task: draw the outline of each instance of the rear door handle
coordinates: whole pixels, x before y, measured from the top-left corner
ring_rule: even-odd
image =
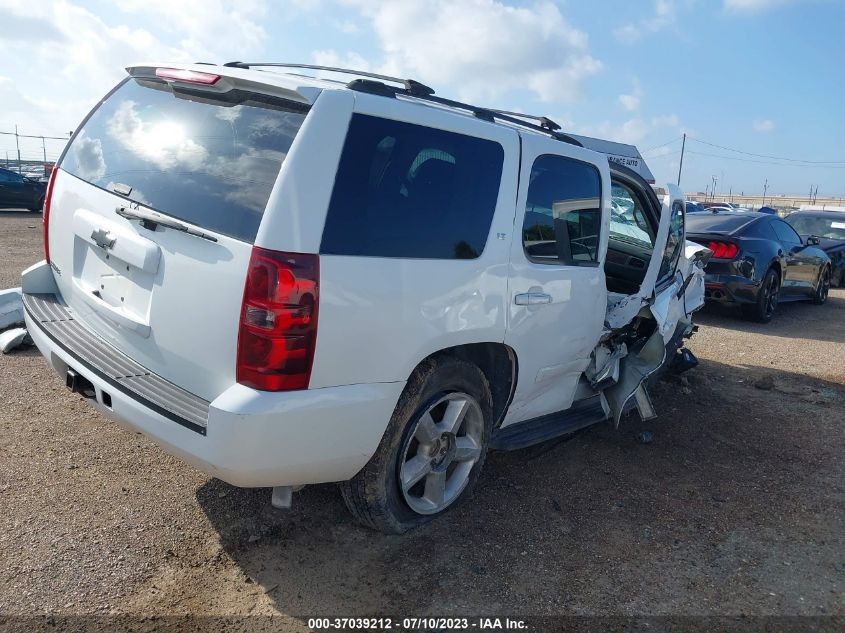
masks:
[[[552,297],[546,293],[536,292],[529,292],[527,293],[522,293],[515,295],[514,300],[516,305],[535,305],[550,304],[552,301]]]

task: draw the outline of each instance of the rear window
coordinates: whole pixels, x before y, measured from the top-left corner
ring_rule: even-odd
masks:
[[[497,142],[402,122],[356,114],[352,118],[340,161],[322,239],[321,254],[405,258],[452,259],[473,259],[479,257],[485,247],[498,195],[505,151]]]
[[[757,219],[758,216],[747,213],[725,214],[716,214],[709,211],[702,214],[691,215],[686,218],[686,229],[688,233],[732,233]]]
[[[74,137],[61,163],[65,171],[98,187],[119,193],[145,206],[204,228],[250,242],[254,241],[268,198],[285,157],[307,113],[307,107],[294,102],[246,91],[234,90],[219,96],[201,92],[174,91],[164,82],[129,78],[109,95]]]

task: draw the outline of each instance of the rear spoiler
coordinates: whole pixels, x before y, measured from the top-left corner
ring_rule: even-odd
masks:
[[[637,173],[650,184],[655,184],[655,178],[636,146],[632,145],[568,133],[568,135],[581,143],[583,147],[606,155],[609,161],[628,167]]]
[[[126,67],[127,74],[138,79],[153,79],[164,80],[176,87],[215,94],[224,94],[236,90],[247,91],[270,95],[299,103],[308,106],[312,105],[320,91],[319,88],[298,85],[293,78],[278,74],[267,73],[260,76],[260,81],[256,80],[255,74],[243,69],[224,67],[208,64],[171,64],[143,63]],[[179,74],[187,72],[187,79]]]

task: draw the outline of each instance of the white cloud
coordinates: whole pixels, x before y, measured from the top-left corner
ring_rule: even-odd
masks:
[[[677,9],[675,0],[655,0],[653,15],[635,22],[614,29],[613,34],[620,42],[631,44],[640,40],[643,36],[660,31],[675,24],[676,20]]]
[[[118,7],[126,13],[160,18],[156,21],[164,31],[182,39],[180,43],[181,48],[191,50],[197,57],[212,58],[219,43],[225,42],[225,48],[237,57],[259,50],[268,35],[258,21],[267,14],[267,6],[264,0],[233,1],[229,0],[115,0]]]
[[[733,12],[757,12],[762,11],[786,4],[794,0],[723,0],[723,6],[725,10]]]
[[[639,116],[635,116],[621,123],[617,123],[609,121],[604,121],[598,124],[582,126],[575,125],[573,131],[577,133],[613,141],[637,145],[651,135],[662,130],[674,129],[677,134],[681,134],[681,125],[679,117],[674,114],[656,116],[649,119]]]
[[[758,132],[770,132],[774,130],[775,124],[772,120],[768,119],[756,119],[752,125],[753,129]]]
[[[317,50],[312,53],[314,64],[318,65],[342,68],[347,68],[362,71],[372,71],[370,63],[360,55],[356,53],[348,53],[343,56],[333,49]],[[319,75],[326,75],[326,73],[316,73]]]
[[[92,106],[125,75],[124,67],[132,63],[151,60],[190,61],[241,58],[260,50],[267,38],[261,22],[267,11],[267,0],[116,0],[117,17],[105,18],[70,0],[50,0],[39,2],[24,0],[0,0],[0,38],[8,80],[0,80],[0,130],[7,130],[17,123],[24,132],[58,135],[73,129]],[[150,24],[155,33],[139,25]],[[11,72],[19,67],[27,72]]]
[[[8,66],[26,68],[27,73],[17,73],[11,87],[5,88],[21,95],[40,95],[43,99],[32,96],[27,100],[30,107],[23,113],[10,112],[5,106],[0,114],[0,128],[8,128],[11,123],[19,123],[21,128],[43,133],[54,134],[75,128],[88,109],[124,75],[123,66],[146,58],[157,57],[178,61],[192,59],[186,51],[165,44],[148,31],[122,24],[110,25],[91,12],[64,0],[58,0],[48,3],[27,3],[20,1],[0,0],[3,4],[4,19],[10,15],[14,21],[25,15],[29,30],[23,38],[20,33],[13,39],[0,34],[0,40]],[[54,34],[48,38],[39,37],[41,33]],[[49,89],[45,88],[45,81],[49,81]]]
[[[628,94],[621,94],[618,98],[622,106],[629,111],[636,111],[639,107],[643,93],[641,85],[638,79],[634,77],[632,91]]]
[[[371,0],[346,0],[347,4],[356,8],[370,21],[386,61],[379,67],[382,72],[412,77],[438,88],[446,84],[456,87],[461,97],[468,99],[492,99],[512,90],[528,90],[544,101],[571,101],[580,96],[583,80],[599,72],[603,64],[589,54],[586,34],[572,26],[552,2],[541,2],[530,8],[508,6],[495,0],[413,0],[384,4]]]

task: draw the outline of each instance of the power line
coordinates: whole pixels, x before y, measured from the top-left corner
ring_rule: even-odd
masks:
[[[675,156],[681,153],[681,149],[674,151],[660,154],[656,154],[652,156],[646,158],[649,160],[656,160],[661,158]]]
[[[815,161],[770,155],[758,154],[724,146],[699,139],[694,137],[688,136],[690,140],[716,148],[758,158],[764,158],[797,163],[805,163],[811,165],[819,165],[821,166],[830,164],[837,165],[845,165],[845,161]]]
[[[20,133],[14,132],[10,132],[0,131],[0,134],[4,135],[15,136],[22,138],[44,139],[57,140],[61,140],[65,141],[69,140],[70,136],[60,137],[51,136],[43,135],[28,135]]]
[[[665,143],[660,144],[645,150],[644,149],[644,153],[647,153],[659,148],[669,145],[678,141],[681,140],[681,136],[679,136]]]
[[[728,156],[690,150],[686,150],[687,153],[692,154],[742,162],[771,165],[794,168],[812,168],[817,169],[821,168],[830,169],[845,169],[845,164],[833,165],[799,164],[787,164],[780,162],[767,161]]]

